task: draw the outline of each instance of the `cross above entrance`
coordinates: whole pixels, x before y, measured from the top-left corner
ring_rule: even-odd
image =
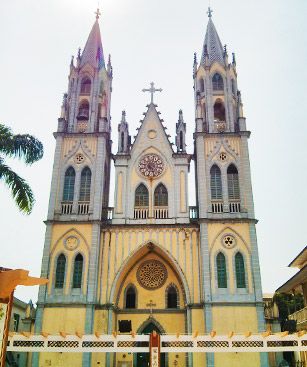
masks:
[[[152,311],[154,305],[155,306],[157,305],[154,303],[153,302],[151,299],[150,302],[145,305],[150,308],[150,314],[152,314],[152,313],[153,309]]]
[[[154,86],[154,82],[151,82],[150,84],[150,88],[148,89],[142,89],[143,92],[150,92],[151,94],[151,102],[153,105],[153,96],[155,92],[162,92],[162,89],[161,88],[157,89]]]

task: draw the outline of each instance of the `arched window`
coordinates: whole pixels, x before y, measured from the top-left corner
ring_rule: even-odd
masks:
[[[203,93],[205,89],[204,79],[202,77],[199,81],[199,88],[201,93]]]
[[[83,256],[80,254],[78,254],[75,259],[74,265],[73,276],[73,288],[81,288],[82,279],[83,265]]]
[[[227,288],[227,281],[226,262],[225,257],[223,253],[219,252],[216,258],[217,276],[218,284],[218,288]]]
[[[240,199],[239,180],[237,168],[232,164],[228,167],[227,171],[228,191],[228,196],[229,200],[238,200]]]
[[[66,263],[66,256],[65,258],[64,254],[60,254],[57,260],[56,268],[55,281],[55,288],[62,289],[64,286],[65,271]]]
[[[176,288],[174,286],[170,286],[167,290],[167,308],[178,308],[178,296]]]
[[[125,308],[131,309],[135,309],[136,307],[136,292],[134,287],[132,286],[130,286],[126,291]]]
[[[149,203],[149,194],[147,189],[145,185],[144,184],[140,184],[137,188],[135,192],[135,207],[148,207]]]
[[[154,194],[154,205],[157,206],[168,206],[168,193],[166,188],[163,184],[159,184],[156,188]]]
[[[245,273],[244,259],[242,254],[239,251],[235,256],[235,264],[236,282],[237,288],[246,288]]]
[[[66,170],[65,175],[64,182],[63,197],[63,201],[73,201],[74,197],[74,193],[75,177],[75,171],[73,167],[70,167]]]
[[[81,91],[80,89],[81,94],[90,94],[91,92],[91,81],[90,79],[86,77],[87,78],[83,78],[81,82]]]
[[[225,115],[225,107],[223,101],[221,99],[217,99],[214,105],[214,120],[217,121],[224,121],[226,120]]]
[[[124,132],[121,132],[121,152],[124,152]]]
[[[86,167],[82,170],[81,175],[80,190],[79,201],[90,201],[91,181],[91,170],[87,167]]]
[[[180,131],[180,136],[179,137],[180,143],[179,141],[180,145],[179,143],[179,148],[182,152],[184,149],[183,144],[184,146],[183,139],[183,133],[184,132]]]
[[[212,79],[212,87],[214,91],[220,91],[224,89],[224,85],[222,76],[219,73],[215,73]]]
[[[85,100],[83,101],[82,101],[79,107],[78,118],[81,119],[88,119],[89,117],[89,102]]]
[[[221,173],[220,169],[217,165],[213,165],[211,168],[210,173],[210,179],[211,195],[211,199],[214,200],[221,200],[222,198],[222,186]]]

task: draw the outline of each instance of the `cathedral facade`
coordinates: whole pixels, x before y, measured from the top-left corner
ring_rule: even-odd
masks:
[[[222,46],[209,10],[209,19],[200,61],[194,60],[194,87],[195,107],[194,154],[189,153],[185,143],[186,127],[181,110],[176,127],[175,145],[171,144],[163,121],[152,98],[134,140],[130,136],[125,111],[118,126],[118,146],[116,155],[111,153],[111,101],[113,72],[110,59],[106,64],[100,34],[98,15],[84,48],[70,66],[68,91],[65,95],[55,137],[56,145],[41,275],[49,279],[49,285],[40,287],[35,332],[76,334],[148,333],[155,330],[159,333],[176,334],[208,333],[214,330],[218,334],[259,332],[264,330],[263,304],[255,225],[248,146],[249,135],[243,115],[241,95],[238,89],[235,57],[229,62],[226,48]],[[33,357],[33,366],[119,366],[124,367],[147,366],[147,354],[83,353],[41,353]],[[218,366],[267,366],[267,355],[258,353],[174,354],[162,355],[161,366]],[[195,164],[196,207],[189,207],[189,168],[192,158]],[[114,208],[109,208],[110,170],[113,159],[115,170]],[[157,91],[151,83],[150,93]]]

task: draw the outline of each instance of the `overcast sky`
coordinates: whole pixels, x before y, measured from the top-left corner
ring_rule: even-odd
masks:
[[[260,220],[257,227],[263,287],[263,292],[273,292],[296,271],[286,267],[306,244],[307,172],[306,168],[307,146],[306,124],[307,78],[306,70],[307,52],[307,0],[212,0],[213,20],[223,44],[227,44],[229,53],[236,52],[238,82],[242,95],[248,128],[252,133],[249,143],[256,217]],[[0,2],[0,42],[1,48],[0,121],[10,126],[16,132],[33,134],[43,142],[45,150],[44,159],[29,168],[17,161],[8,161],[12,168],[29,181],[36,195],[36,205],[30,217],[20,214],[4,185],[0,183],[0,266],[29,269],[33,276],[39,276],[44,239],[45,226],[55,143],[52,133],[56,130],[62,97],[67,88],[67,79],[71,55],[76,54],[79,46],[83,48],[95,18],[97,0],[12,0]],[[134,135],[150,97],[140,91],[152,81],[164,90],[155,98],[173,142],[179,108],[183,109],[188,135],[188,151],[193,153],[192,136],[194,129],[194,116],[192,68],[194,51],[200,54],[207,24],[208,1],[192,0],[102,0],[101,5],[102,16],[100,22],[105,56],[111,52],[114,71],[112,102],[113,152],[117,146],[117,129],[122,109],[126,109],[131,135]],[[37,288],[19,287],[15,294],[23,300],[37,299]],[[193,174],[190,179],[190,206],[195,203]]]

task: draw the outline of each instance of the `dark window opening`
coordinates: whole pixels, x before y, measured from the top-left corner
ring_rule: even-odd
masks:
[[[131,309],[135,309],[136,307],[136,293],[134,288],[133,287],[129,287],[126,293],[126,308]]]
[[[168,289],[167,294],[167,308],[178,308],[178,297],[177,292],[175,288],[175,287],[172,286]]]

